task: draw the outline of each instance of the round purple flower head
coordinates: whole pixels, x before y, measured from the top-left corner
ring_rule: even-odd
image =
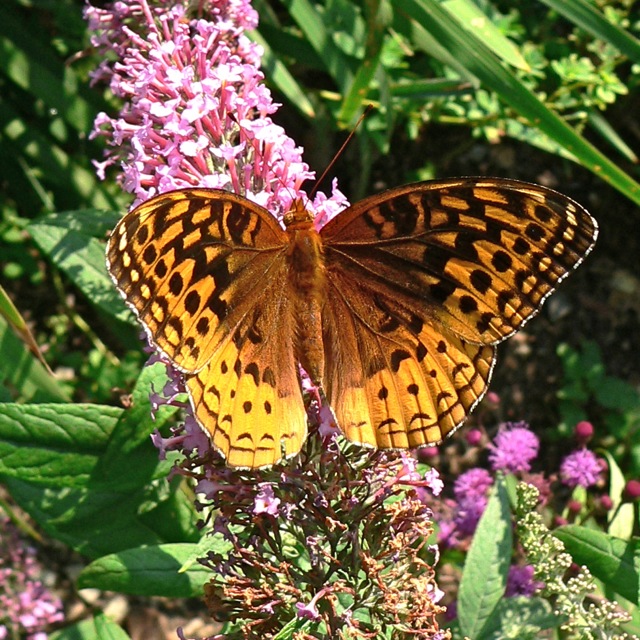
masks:
[[[529,428],[526,422],[508,423],[501,425],[492,445],[490,445],[489,461],[493,470],[514,473],[531,471],[531,461],[537,456],[539,449],[539,439]]]
[[[568,455],[563,461],[560,468],[560,475],[562,482],[570,487],[580,486],[586,488],[596,484],[600,477],[601,470],[601,466],[596,455],[591,451],[587,449],[580,449]]]

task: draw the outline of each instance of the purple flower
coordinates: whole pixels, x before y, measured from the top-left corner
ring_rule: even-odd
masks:
[[[456,533],[464,537],[471,536],[474,532],[487,504],[487,495],[490,488],[493,484],[493,479],[487,470],[480,468],[474,468],[459,476],[454,485],[454,494],[457,500],[457,512],[454,518],[454,522],[456,526]]]
[[[306,603],[296,602],[295,604],[297,611],[297,617],[310,620],[319,620],[321,616],[316,606],[319,599],[320,599],[331,589],[325,588],[319,591],[311,600],[309,603],[305,604]]]
[[[296,602],[295,604],[297,611],[297,616],[300,618],[312,620],[317,620],[321,618],[320,614],[315,605],[315,599],[309,603],[305,605],[304,603]]]
[[[580,486],[584,488],[587,488],[596,484],[600,478],[601,472],[601,466],[596,455],[591,451],[585,448],[573,452],[567,456],[563,461],[560,468],[560,475],[562,482],[570,487]]]
[[[493,483],[493,479],[487,469],[473,468],[458,477],[454,484],[454,491],[455,501],[452,505],[454,515],[449,519],[444,519],[440,524],[440,540],[448,546],[456,546],[462,538],[470,537],[474,532],[487,504],[487,494]]]
[[[530,565],[519,566],[514,565],[509,568],[505,593],[506,597],[523,596],[531,596],[544,587],[544,583],[533,580],[534,572],[534,568]]]
[[[439,496],[442,491],[444,487],[444,482],[441,480],[439,472],[436,469],[432,468],[424,474],[424,478],[425,486],[429,487],[434,496]]]
[[[413,487],[419,496],[426,497],[427,490],[431,493],[436,496],[440,494],[444,486],[438,471],[432,468],[423,475],[418,470],[418,460],[405,452],[401,452],[398,459],[399,465],[390,467],[391,472],[388,479],[375,495],[380,496],[388,492],[391,488],[398,484]]]
[[[253,511],[256,515],[264,513],[274,516],[278,516],[279,512],[278,508],[281,501],[275,496],[272,485],[266,483],[260,483],[258,492],[255,499],[255,505]]]
[[[482,468],[473,468],[462,474],[457,478],[454,484],[454,495],[458,501],[480,501],[486,498],[488,490],[493,484],[493,478],[487,470]]]
[[[503,471],[513,473],[530,471],[531,467],[530,463],[538,455],[539,447],[539,440],[536,435],[532,433],[525,422],[506,423],[500,427],[499,431],[494,440],[494,444],[490,445],[489,461],[494,471]]]
[[[478,501],[465,500],[459,503],[454,521],[456,537],[471,537],[475,531],[486,506],[487,500],[484,498]]]
[[[46,640],[46,635],[42,630],[47,626],[63,620],[62,605],[59,599],[47,590],[39,579],[42,569],[37,561],[35,549],[27,545],[12,522],[2,514],[0,515],[0,585],[0,638],[20,637],[29,640]]]

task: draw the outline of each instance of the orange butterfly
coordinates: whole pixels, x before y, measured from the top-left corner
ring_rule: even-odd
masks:
[[[195,416],[230,466],[252,468],[268,466],[299,452],[307,434],[307,416],[300,387],[298,364],[302,365],[316,385],[323,389],[345,436],[352,441],[377,448],[410,448],[437,444],[458,428],[485,393],[495,361],[495,345],[522,327],[559,283],[590,252],[597,236],[597,224],[584,208],[559,193],[537,185],[500,178],[464,178],[410,184],[371,196],[346,209],[317,232],[310,215],[299,202],[285,218],[286,231],[265,208],[239,195],[220,190],[194,188],[172,191],[152,198],[126,215],[114,229],[107,247],[107,265],[117,287],[146,330],[152,343],[182,372]]]

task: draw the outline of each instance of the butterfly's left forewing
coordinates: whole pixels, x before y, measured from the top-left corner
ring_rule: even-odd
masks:
[[[402,447],[436,443],[460,424],[486,391],[493,364],[493,345],[510,336],[537,312],[543,301],[592,248],[598,229],[590,215],[573,201],[549,189],[511,180],[484,178],[467,178],[407,185],[360,201],[337,216],[321,230],[329,291],[324,315],[327,394],[349,438],[382,447]]]

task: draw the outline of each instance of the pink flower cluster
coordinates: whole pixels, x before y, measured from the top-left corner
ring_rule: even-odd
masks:
[[[62,605],[59,599],[46,588],[39,579],[41,568],[37,562],[34,549],[26,545],[13,524],[4,516],[0,515],[0,586],[0,639],[19,637],[28,640],[46,640],[47,636],[44,630],[47,626],[63,620]]]
[[[108,82],[112,93],[124,101],[118,117],[112,118],[102,112],[96,120],[93,136],[105,136],[109,148],[105,162],[96,164],[101,177],[109,165],[121,162],[123,188],[135,194],[138,202],[164,191],[193,186],[227,189],[245,196],[267,208],[279,218],[288,211],[293,200],[306,197],[300,186],[313,175],[301,158],[301,150],[270,117],[277,109],[260,70],[261,48],[248,39],[243,30],[255,28],[258,15],[247,0],[211,1],[207,6],[211,21],[190,14],[189,0],[120,0],[103,9],[90,6],[85,11],[95,48],[106,58],[93,75],[93,82]],[[308,208],[315,210],[321,206],[327,219],[346,206],[345,200],[335,187],[331,199],[319,193]]]

